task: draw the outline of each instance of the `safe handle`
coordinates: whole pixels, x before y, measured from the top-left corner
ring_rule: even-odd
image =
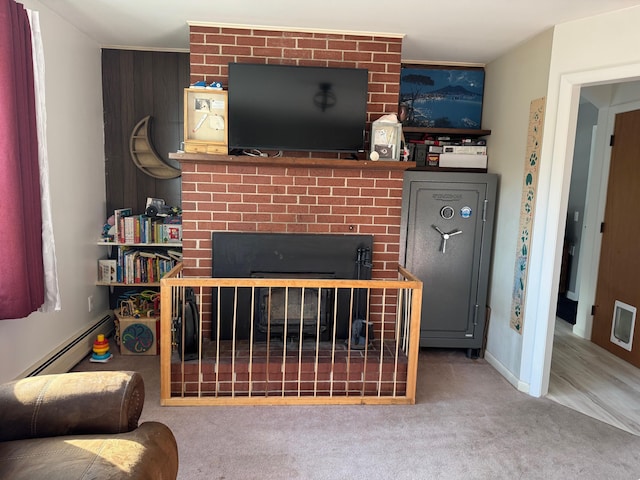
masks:
[[[457,229],[447,233],[443,232],[438,226],[434,225],[431,226],[441,235],[442,240],[440,249],[441,253],[445,253],[446,251],[446,243],[449,238],[456,235],[463,233],[461,230]]]

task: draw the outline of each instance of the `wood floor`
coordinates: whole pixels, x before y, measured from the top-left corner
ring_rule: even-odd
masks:
[[[548,398],[568,407],[636,435],[640,436],[640,369],[635,367],[589,341],[573,335],[570,324],[558,317],[556,324],[551,366],[551,371]]]

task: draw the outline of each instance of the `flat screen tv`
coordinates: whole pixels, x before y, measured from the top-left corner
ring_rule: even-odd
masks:
[[[368,71],[364,69],[234,63],[230,63],[228,86],[229,150],[315,151],[355,153],[364,150],[368,81]]]

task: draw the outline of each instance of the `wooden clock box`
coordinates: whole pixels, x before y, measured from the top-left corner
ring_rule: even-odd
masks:
[[[201,88],[186,88],[184,92],[184,151],[188,153],[202,153],[227,155],[228,151],[228,114],[227,91]]]

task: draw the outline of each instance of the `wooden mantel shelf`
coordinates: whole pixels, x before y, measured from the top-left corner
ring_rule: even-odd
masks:
[[[175,153],[169,153],[169,158],[177,161],[198,162],[213,164],[267,166],[294,167],[329,168],[340,169],[354,169],[381,170],[405,170],[416,167],[416,162],[382,161],[358,160],[332,159],[328,158],[288,157],[262,157],[242,156],[216,155],[200,153],[191,153],[177,152]]]

